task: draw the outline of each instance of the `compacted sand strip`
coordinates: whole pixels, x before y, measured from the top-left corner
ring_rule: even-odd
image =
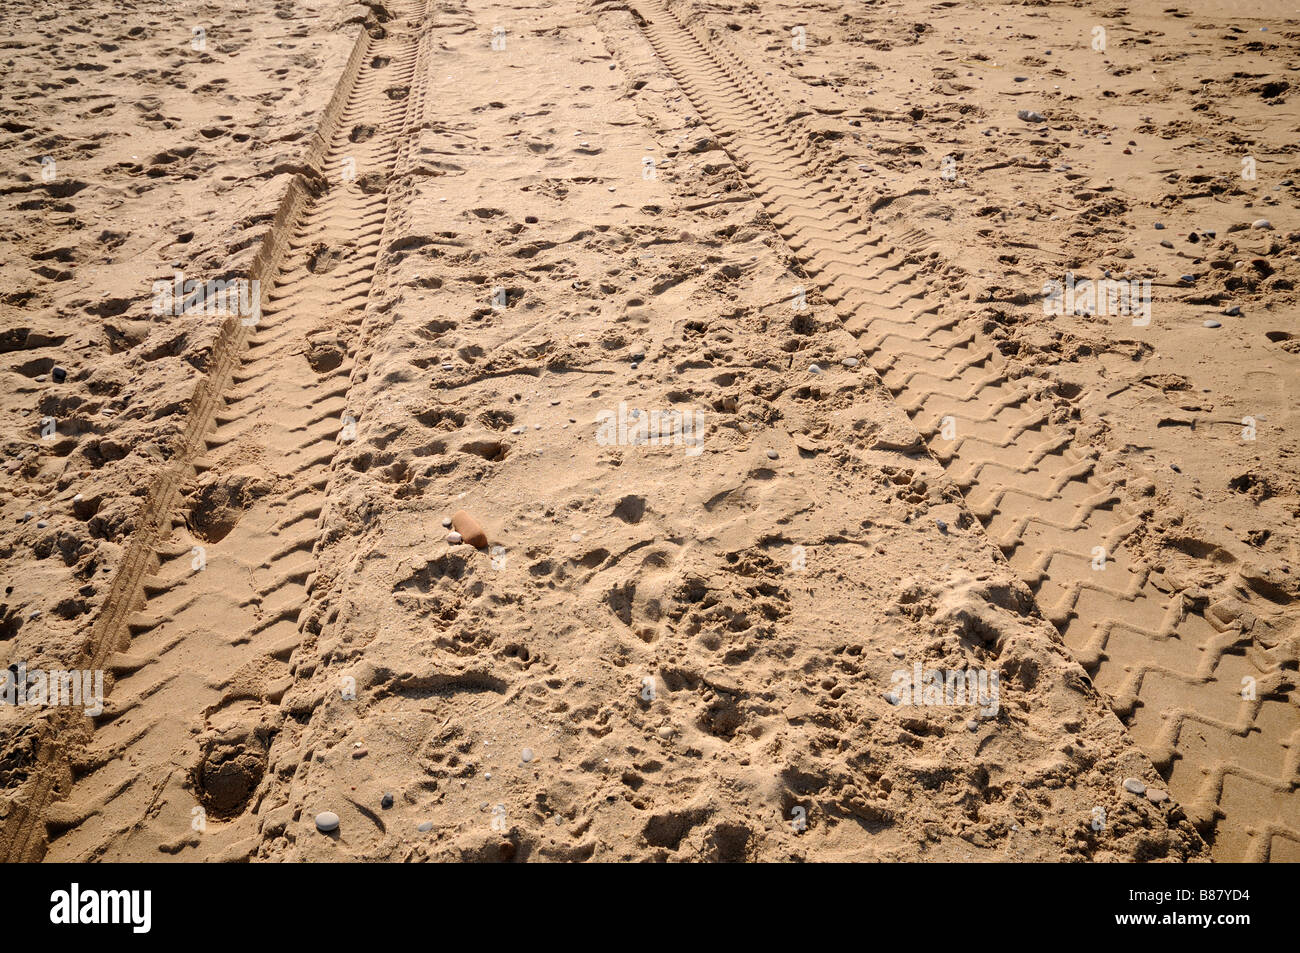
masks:
[[[656,0],[634,3],[647,36],[741,167],[781,232],[918,428],[1010,563],[1033,589],[1037,601],[1169,781],[1170,790],[1215,846],[1215,857],[1227,860],[1287,859],[1300,845],[1300,791],[1296,786],[1300,709],[1294,696],[1288,650],[1255,644],[1238,617],[1208,615],[1170,582],[1153,574],[1124,543],[1139,524],[1090,454],[1076,452],[1029,387],[1010,378],[994,341],[963,325],[959,307],[928,294],[927,280],[937,263],[922,234],[887,233],[872,227],[870,215],[844,198],[843,173],[818,169],[818,151],[792,133],[789,108],[719,34],[709,34]],[[1259,689],[1243,693],[1243,678]]]
[[[109,701],[85,750],[52,749],[75,774],[69,799],[50,804],[57,763],[42,770],[43,783],[5,828],[11,858],[39,856],[49,831],[49,857],[64,860],[127,858],[177,852],[190,845],[216,855],[244,836],[238,822],[258,788],[276,727],[275,708],[288,684],[314,568],[312,554],[334,449],[354,432],[346,404],[356,332],[365,308],[388,212],[387,180],[398,157],[415,73],[421,16],[419,4],[408,4],[360,37],[324,121],[319,145],[303,177],[294,183],[253,275],[264,284],[260,317],[234,317],[218,350],[219,359],[194,402],[182,451],[151,494],[145,514],[158,528],[139,535],[98,623],[90,667],[106,667],[115,678]],[[178,487],[188,482],[190,506],[177,512]]]

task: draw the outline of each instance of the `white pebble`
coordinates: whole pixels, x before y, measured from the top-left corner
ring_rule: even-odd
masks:
[[[446,540],[449,544],[456,545],[461,544],[463,537],[459,532],[453,531],[447,534]]]
[[[318,830],[323,833],[327,833],[336,830],[339,826],[340,820],[337,814],[327,811],[319,813],[315,816],[315,822]]]

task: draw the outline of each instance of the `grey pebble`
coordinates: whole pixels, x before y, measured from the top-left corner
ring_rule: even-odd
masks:
[[[1221,327],[1221,322],[1212,319],[1204,320],[1203,326],[1207,328],[1217,328]]]
[[[1137,795],[1141,795],[1145,792],[1146,788],[1145,784],[1137,778],[1130,777],[1123,780],[1123,788],[1129,792]]]
[[[333,812],[326,811],[317,814],[315,817],[315,823],[318,830],[323,833],[331,832],[335,830],[339,827],[340,821],[338,815]]]

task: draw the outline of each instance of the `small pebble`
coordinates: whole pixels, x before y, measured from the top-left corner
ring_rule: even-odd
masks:
[[[530,748],[524,748],[521,754],[521,758],[522,762],[527,763],[531,762],[534,757],[534,751]]]
[[[778,452],[774,449],[768,449],[766,452],[767,457],[772,460],[778,459]]]
[[[1169,793],[1154,788],[1148,788],[1145,793],[1148,799],[1153,803],[1160,804],[1170,799]]]
[[[892,655],[897,658],[905,658],[906,654],[905,651],[899,648],[896,648],[890,651]]]
[[[319,813],[315,816],[315,821],[318,831],[325,833],[331,832],[335,830],[339,827],[340,820],[337,814],[327,811]]]
[[[1266,219],[1257,219],[1252,224],[1252,228],[1263,230],[1271,230],[1273,227],[1270,221]]]
[[[461,534],[453,530],[447,534],[446,539],[447,542],[452,545],[457,545],[461,543],[463,539]]]
[[[67,374],[67,370],[60,366],[55,366],[51,371],[53,379],[56,383],[62,383],[66,380]]]
[[[978,720],[974,719],[970,719],[966,722],[966,726],[968,730],[973,732],[978,730],[979,726]]]
[[[671,739],[674,733],[672,726],[661,726],[657,731],[658,736],[664,739]]]
[[[1241,312],[1240,306],[1232,306],[1224,310],[1223,314],[1226,316],[1234,316],[1232,317],[1240,316]]]
[[[426,821],[418,824],[417,830],[421,832],[427,832],[432,830],[433,826],[433,821]]]
[[[854,357],[846,357],[841,360],[842,365],[850,368],[855,367],[860,363],[858,358]]]
[[[485,548],[488,544],[488,540],[482,525],[470,514],[464,510],[458,510],[452,517],[452,522],[456,532],[467,542],[476,548]]]
[[[442,521],[442,525],[444,528],[448,528],[452,526],[452,521],[450,517],[445,517]]]
[[[1207,328],[1217,328],[1221,327],[1221,322],[1213,319],[1208,319],[1203,322],[1203,326]]]
[[[390,793],[383,793],[381,800],[381,807],[384,809],[390,809],[394,803],[394,796]]]
[[[1154,223],[1154,230],[1165,230],[1165,225],[1161,222]]]
[[[365,757],[368,753],[368,749],[360,748],[353,751],[352,754],[352,759],[360,759]]]
[[[1137,795],[1141,795],[1145,792],[1146,788],[1145,784],[1138,779],[1130,777],[1123,780],[1123,788],[1129,792]]]
[[[948,528],[948,524],[944,520],[940,519],[936,519],[935,521],[938,528],[942,533],[946,533]]]
[[[809,372],[813,374],[818,374],[822,373],[822,368],[818,364],[814,363],[808,367]]]

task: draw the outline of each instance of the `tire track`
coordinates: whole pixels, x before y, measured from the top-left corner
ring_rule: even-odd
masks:
[[[796,137],[796,115],[724,40],[684,21],[659,0],[639,0],[631,5],[649,42],[736,162],[747,184],[767,209],[778,231],[923,435],[1003,553],[1034,591],[1040,608],[1108,697],[1136,740],[1167,779],[1172,793],[1222,860],[1300,860],[1300,701],[1295,690],[1295,646],[1251,638],[1252,613],[1204,606],[1205,599],[1150,571],[1128,541],[1141,524],[1091,456],[1078,451],[1049,421],[1050,406],[1012,377],[994,343],[943,307],[926,282],[936,263],[921,233],[885,234],[872,229],[869,214],[854,208],[843,176],[819,171],[816,151]],[[1093,569],[1098,547],[1104,547],[1104,572]],[[597,12],[625,6],[612,0],[594,4]],[[1243,679],[1252,679],[1256,697],[1243,697]],[[1263,593],[1270,602],[1286,601],[1276,593]],[[957,434],[945,440],[944,420]]]
[[[360,35],[309,154],[307,171],[295,179],[249,276],[261,282],[261,317],[254,327],[227,317],[208,374],[195,390],[184,437],[145,500],[137,530],[86,648],[81,668],[105,668],[114,688],[93,730],[82,716],[61,711],[43,739],[30,788],[20,793],[0,835],[0,856],[7,860],[81,860],[203,845],[206,857],[252,836],[250,814],[277,727],[276,707],[293,680],[292,656],[300,641],[315,568],[313,555],[337,440],[344,428],[358,335],[390,217],[390,180],[403,154],[419,47],[422,4],[408,1],[387,22]],[[198,485],[189,506],[181,491]]]

